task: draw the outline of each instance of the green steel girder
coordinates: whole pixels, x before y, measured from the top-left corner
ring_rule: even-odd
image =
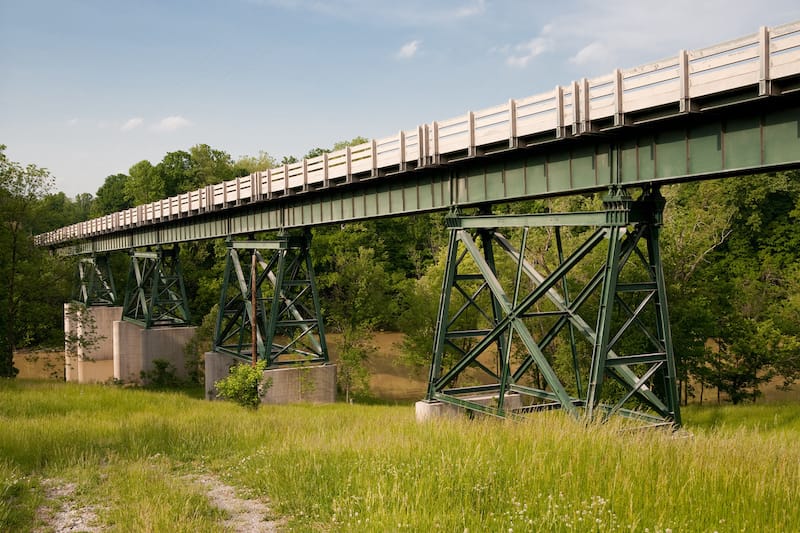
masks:
[[[117,306],[117,295],[112,272],[107,254],[93,254],[88,257],[81,257],[78,261],[76,267],[76,280],[73,286],[72,300],[87,306]]]
[[[276,199],[119,231],[61,247],[68,254],[110,251],[287,229],[449,209],[456,205],[463,207],[506,202],[521,199],[572,195],[605,190],[615,183],[627,188],[640,188],[655,184],[743,175],[800,167],[800,92],[700,113],[687,113],[656,121],[590,134],[531,142],[520,148],[406,172],[296,194]]]
[[[179,247],[177,245],[167,249],[159,246],[155,252],[143,252],[131,251],[131,259],[123,307],[123,319],[140,325],[145,328],[168,326],[185,326],[191,323],[188,304],[179,257]]]
[[[635,201],[619,190],[606,199],[607,212],[594,217],[599,227],[569,254],[565,254],[558,235],[558,264],[547,277],[538,273],[525,257],[529,227],[541,227],[542,217],[481,217],[473,222],[464,217],[451,217],[450,238],[426,400],[447,402],[479,412],[507,417],[504,401],[508,392],[520,394],[528,403],[522,407],[525,412],[557,408],[591,419],[615,414],[652,423],[681,425],[663,274],[661,270],[658,239],[664,197],[649,188]],[[590,278],[574,299],[568,297],[567,275],[603,242],[607,243],[606,260],[598,273]],[[556,371],[546,352],[556,337],[570,347],[570,372]],[[501,249],[515,262],[513,277],[498,271],[493,249]],[[507,223],[508,227],[523,227],[520,247],[518,251],[496,229]],[[545,389],[525,384],[533,368],[544,379]],[[475,394],[495,396],[494,405],[486,406],[470,399]],[[548,220],[569,223],[582,217],[552,213]],[[593,329],[580,314],[595,309],[597,324]],[[464,387],[457,384],[461,378],[482,381],[483,385]],[[490,347],[496,347],[496,368],[489,368]],[[604,376],[611,376],[619,387],[604,387]],[[523,357],[517,362],[512,361],[512,345]],[[578,345],[577,337],[593,348],[590,352]],[[469,317],[486,325],[464,325]],[[480,247],[472,236],[472,231],[480,237]],[[588,377],[581,363],[589,363]],[[563,385],[572,380],[571,392]],[[538,340],[532,333],[538,324]],[[628,340],[628,346],[620,346],[623,339]],[[647,282],[636,280],[645,275]],[[459,298],[466,302],[455,306]]]
[[[306,232],[300,237],[284,235],[269,241],[229,241],[218,316],[214,336],[214,350],[247,361],[253,361],[253,325],[255,324],[256,358],[267,362],[267,368],[304,363],[327,363],[328,352],[318,294],[309,249],[311,236]],[[242,268],[241,252],[249,252],[249,268]],[[266,259],[264,251],[272,253]]]

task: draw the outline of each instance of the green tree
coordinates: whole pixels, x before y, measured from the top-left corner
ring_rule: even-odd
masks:
[[[370,248],[360,247],[348,253],[343,250],[335,256],[335,271],[329,273],[320,280],[322,287],[327,290],[329,297],[325,304],[328,321],[343,335],[343,346],[336,378],[348,401],[353,394],[366,394],[369,389],[369,377],[366,366],[369,354],[373,350],[368,340],[376,327],[386,320],[387,312],[391,309],[388,286],[389,281],[381,263]]]
[[[206,144],[199,144],[190,148],[189,152],[191,159],[192,181],[181,192],[192,190],[208,185],[230,180],[234,178],[234,164],[230,155],[224,151],[215,149]]]
[[[0,377],[14,377],[18,371],[13,365],[13,356],[18,340],[18,321],[21,307],[25,305],[27,297],[25,290],[28,285],[41,283],[42,279],[36,279],[29,276],[28,264],[42,254],[33,246],[31,229],[34,225],[37,202],[52,188],[53,180],[48,170],[31,165],[24,166],[9,160],[5,154],[6,145],[0,145],[0,253],[3,259],[0,263],[0,279],[2,283],[0,294],[4,295],[0,318]]]
[[[800,237],[794,229],[800,220],[800,188],[798,172],[778,173],[682,185],[670,192],[665,227],[665,271],[669,280],[673,338],[684,378],[694,377],[702,386],[711,385],[735,403],[757,399],[762,384],[776,377],[782,378],[785,386],[793,384],[800,372],[800,327],[797,322],[798,286],[795,281],[800,254]]]
[[[234,164],[236,173],[241,176],[248,175],[254,172],[267,170],[276,166],[276,162],[275,158],[265,151],[260,151],[257,156],[243,156],[236,160]]]
[[[124,174],[115,174],[107,176],[105,180],[96,193],[91,212],[91,217],[96,217],[117,212],[133,207],[133,203],[130,197],[126,193],[126,182],[130,179],[128,175]]]
[[[129,170],[129,178],[124,184],[125,197],[134,205],[141,205],[165,198],[165,185],[161,177],[154,166],[148,160],[142,160],[132,166]]]
[[[198,188],[196,183],[192,157],[188,152],[180,150],[181,151],[170,152],[165,155],[161,162],[156,165],[155,171],[164,185],[163,191],[165,196],[169,197]]]

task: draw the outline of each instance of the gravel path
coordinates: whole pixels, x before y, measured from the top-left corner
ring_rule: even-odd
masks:
[[[248,499],[244,499],[237,496],[235,488],[225,484],[215,477],[208,475],[186,477],[204,488],[211,505],[227,512],[231,517],[222,523],[227,528],[238,533],[270,533],[277,532],[278,522],[265,520],[269,513],[269,508],[263,501]]]
[[[53,531],[57,533],[81,532],[94,533],[104,531],[97,524],[96,506],[75,507],[74,493],[76,489],[76,484],[53,479],[45,479],[42,483],[45,489],[46,499],[61,501],[61,505],[54,512],[51,508],[42,507],[37,511],[38,518],[46,524],[45,528],[36,531],[47,532]]]
[[[278,531],[279,522],[268,520],[269,508],[264,501],[240,498],[234,487],[227,485],[214,476],[206,474],[185,476],[182,479],[199,487],[204,491],[211,505],[226,512],[229,517],[221,524],[225,529],[239,533],[274,533]],[[106,530],[98,524],[97,506],[78,507],[74,495],[77,485],[55,479],[46,479],[41,483],[45,489],[45,496],[49,502],[60,502],[60,505],[41,507],[36,514],[44,526],[36,530],[37,533],[70,533],[74,532],[97,533]]]

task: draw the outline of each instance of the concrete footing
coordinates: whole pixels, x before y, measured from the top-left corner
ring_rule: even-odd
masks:
[[[415,407],[416,421],[423,422],[440,418],[456,418],[466,416],[469,410],[463,407],[448,403],[439,401],[423,401],[416,402]],[[461,398],[484,406],[488,406],[496,403],[498,395],[481,395],[483,396],[465,397]],[[521,396],[515,393],[508,393],[505,397],[504,405],[506,409],[517,409],[522,407]]]
[[[217,397],[217,391],[215,386],[215,382],[227,376],[231,367],[238,362],[233,357],[215,352],[206,352],[204,355],[205,394],[206,400],[215,400]]]
[[[174,369],[175,376],[180,379],[187,379],[184,348],[196,331],[196,326],[177,326],[159,327],[146,329],[136,324],[125,321],[114,321],[113,326],[113,377],[124,382],[142,383],[142,372],[149,372],[155,369],[153,362],[157,360],[167,361]]]
[[[320,365],[278,368],[264,371],[264,377],[272,382],[262,400],[263,404],[284,404],[305,402],[312,403],[334,403],[336,399],[336,366],[331,364]]]
[[[271,383],[261,401],[264,404],[317,403],[334,403],[336,399],[336,366],[331,364],[322,365],[296,366],[270,369],[264,371],[264,378]],[[205,379],[206,399],[213,400],[217,398],[215,382],[227,376],[231,367],[238,362],[233,357],[215,352],[206,352],[205,357]]]

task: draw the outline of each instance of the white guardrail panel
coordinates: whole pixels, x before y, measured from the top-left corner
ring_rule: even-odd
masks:
[[[325,186],[327,183],[326,171],[327,159],[327,154],[322,154],[322,155],[306,160],[307,182],[309,185],[320,186],[318,185]]]
[[[286,177],[287,191],[293,189],[302,188],[304,185],[304,163],[301,162],[288,165]]]
[[[349,160],[349,147],[332,152],[328,154],[328,175],[329,179],[336,179],[348,176]]]
[[[680,63],[679,56],[669,59],[623,71],[621,84],[623,92],[622,101],[622,113],[639,111],[651,107],[655,107],[678,101],[680,97],[680,84],[681,76],[679,68]]]
[[[616,81],[616,71],[615,73],[589,80],[584,86],[588,91],[587,99],[589,107],[588,110],[588,118],[592,120],[611,117],[618,111],[618,105],[616,100],[618,87]]]
[[[402,132],[395,136],[376,140],[374,149],[375,165],[376,168],[388,168],[401,165],[401,156],[403,136]]]
[[[422,131],[422,127],[419,127],[413,130],[407,130],[402,132],[403,142],[403,163],[414,163],[419,164],[422,158],[421,147]]]
[[[473,141],[474,145],[483,145],[492,144],[506,140],[510,141],[513,137],[512,120],[514,101],[508,103],[496,106],[473,113],[474,136]]]
[[[757,35],[702,49],[688,52],[689,66],[689,97],[696,97],[704,96],[756,83],[759,81],[760,66],[758,62],[760,55],[758,47],[759,42],[758,35]]]
[[[768,69],[769,75],[772,79],[776,79],[787,76],[797,74],[798,68],[800,64],[800,22],[775,27],[770,31],[769,40],[769,65]]]
[[[800,21],[770,28],[762,28],[755,34],[698,50],[680,53],[667,59],[555,88],[547,93],[514,100],[479,111],[401,131],[396,135],[341,149],[299,162],[260,172],[62,228],[35,237],[37,244],[55,244],[81,237],[87,237],[216,209],[309,188],[327,187],[331,180],[350,180],[357,174],[379,175],[382,171],[405,170],[407,165],[419,166],[439,163],[439,156],[466,151],[467,155],[475,155],[478,148],[508,141],[512,147],[518,138],[555,131],[557,137],[589,131],[592,120],[613,118],[616,125],[624,114],[677,103],[683,111],[690,99],[758,85],[760,94],[768,94],[771,80],[800,75]]]

